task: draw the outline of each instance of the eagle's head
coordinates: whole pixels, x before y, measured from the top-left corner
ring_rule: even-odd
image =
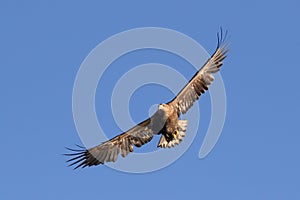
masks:
[[[164,112],[167,108],[167,105],[165,104],[159,104],[158,109],[160,110],[164,110]]]
[[[175,113],[175,109],[171,106],[168,104],[159,104],[158,109],[159,111],[163,111],[167,117],[168,117],[174,114]]]

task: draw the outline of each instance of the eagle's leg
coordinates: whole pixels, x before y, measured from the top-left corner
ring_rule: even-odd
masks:
[[[169,148],[179,144],[183,139],[184,136],[187,129],[187,120],[179,120],[178,122],[178,126],[176,130],[171,134],[165,133],[167,134],[162,134],[161,138],[158,144],[158,147],[166,148],[167,147]]]
[[[173,139],[177,139],[178,131],[179,130],[176,130],[172,133]]]

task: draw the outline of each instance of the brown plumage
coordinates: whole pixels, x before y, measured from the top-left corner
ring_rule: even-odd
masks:
[[[186,113],[191,108],[195,101],[199,99],[200,95],[204,93],[208,90],[209,86],[214,80],[213,74],[219,71],[226,56],[228,50],[226,42],[227,31],[224,36],[222,30],[217,34],[218,38],[218,42],[216,50],[211,57],[184,87],[173,100],[165,104],[160,104],[157,111],[148,119],[144,121],[127,131],[99,145],[89,149],[81,148],[80,150],[67,148],[67,149],[75,152],[65,155],[74,157],[66,161],[72,163],[68,166],[76,165],[75,169],[79,167],[85,168],[84,167],[102,164],[106,162],[115,162],[120,153],[123,158],[133,151],[133,146],[140,147],[151,140],[154,135],[162,134],[160,140],[157,146],[163,148],[172,147],[180,143],[185,135],[187,127],[187,120],[179,120],[179,116]]]

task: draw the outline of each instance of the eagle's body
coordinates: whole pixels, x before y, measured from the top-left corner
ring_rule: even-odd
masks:
[[[180,113],[178,113],[176,109],[173,105],[169,104],[160,104],[158,109],[163,111],[166,120],[164,125],[161,131],[160,132],[162,135],[158,145],[156,146],[165,148],[166,147],[171,147],[175,145],[180,143],[185,135],[187,120],[179,120]]]
[[[67,148],[77,153],[67,154],[66,155],[75,157],[67,161],[75,161],[69,165],[79,164],[74,168],[103,164],[106,162],[115,162],[119,154],[120,154],[124,157],[133,151],[133,146],[139,147],[150,141],[154,135],[162,135],[157,146],[164,148],[169,147],[169,148],[179,144],[185,135],[187,128],[187,120],[180,120],[179,118],[181,114],[185,114],[193,104],[208,88],[214,79],[213,74],[219,71],[227,52],[227,45],[224,43],[227,33],[225,35],[223,39],[222,29],[220,34],[218,34],[218,44],[216,50],[212,56],[177,95],[173,100],[165,104],[160,104],[157,111],[149,118],[127,131],[99,145],[89,149],[76,150]]]

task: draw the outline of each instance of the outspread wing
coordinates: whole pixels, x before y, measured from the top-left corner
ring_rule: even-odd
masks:
[[[139,147],[150,141],[153,137],[155,133],[156,135],[162,129],[162,125],[163,119],[161,111],[158,111],[150,118],[142,122],[131,129],[101,144],[92,148],[86,150],[83,146],[82,149],[74,149],[66,148],[69,150],[74,151],[74,153],[64,154],[68,156],[74,156],[66,162],[71,162],[70,166],[76,165],[75,169],[80,167],[84,168],[84,167],[102,164],[106,162],[115,162],[120,152],[123,158],[133,151],[133,145]]]
[[[223,34],[222,28],[219,34],[217,34],[218,40],[218,44],[216,50],[212,56],[202,67],[194,76],[189,82],[178,94],[169,104],[176,108],[179,113],[185,114],[192,106],[195,101],[198,100],[201,94],[205,93],[206,90],[208,90],[209,85],[213,82],[214,78],[213,74],[219,71],[223,63],[222,61],[226,58],[226,55],[228,51],[228,46],[226,42],[227,32]]]

